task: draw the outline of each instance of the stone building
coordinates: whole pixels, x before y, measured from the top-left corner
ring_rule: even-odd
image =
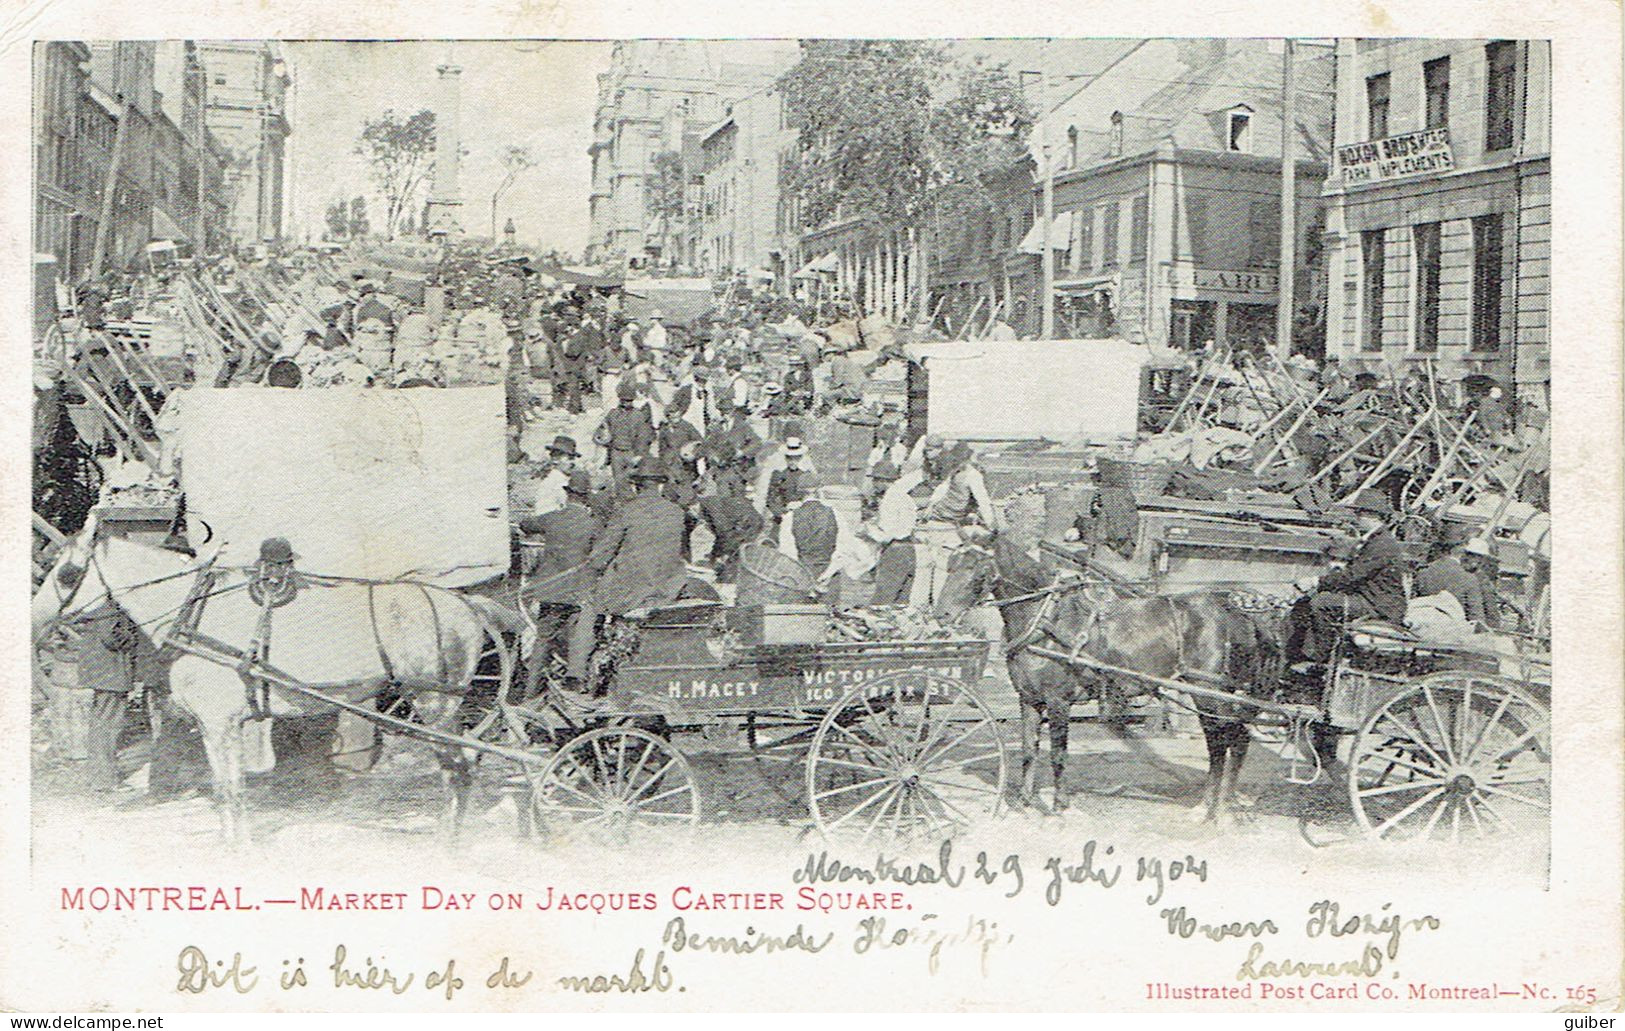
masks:
[[[773,80],[795,61],[799,49],[794,41],[649,40],[620,41],[613,46],[610,69],[599,75],[593,140],[588,149],[593,162],[587,259],[596,261],[614,255],[641,261],[647,257],[646,236],[655,235],[656,251],[671,251],[668,238],[691,239],[699,230],[672,226],[675,214],[651,210],[650,189],[662,155],[677,155],[670,163],[681,166],[677,188],[681,193],[701,171],[690,163],[697,155],[690,149],[685,158],[685,139],[721,118],[727,103]],[[656,216],[667,216],[667,224],[647,233]]]
[[[1057,109],[1048,131],[1055,166],[1053,211],[1047,244],[1055,251],[1055,334],[1058,338],[1117,336],[1161,346],[1198,347],[1212,339],[1220,348],[1273,346],[1280,286],[1282,54],[1266,40],[1147,41]],[[1293,124],[1297,205],[1295,293],[1300,311],[1320,295],[1315,257],[1322,221],[1320,196],[1331,129],[1331,55],[1300,51],[1295,63],[1296,88]],[[1022,244],[1042,257],[1045,236],[1041,218]],[[1042,195],[1042,179],[1033,188],[1036,208]]]
[[[89,85],[90,48],[79,41],[53,41],[36,43],[33,63],[34,131],[34,251],[55,257],[58,275],[69,281],[77,280],[89,266],[100,209],[101,190],[111,152],[111,137],[91,139],[89,112],[83,110]]]
[[[1326,182],[1330,268],[1328,353],[1352,369],[1393,367],[1431,361],[1447,382],[1478,373],[1544,398],[1549,379],[1551,54],[1549,42],[1520,40],[1346,40],[1338,41],[1335,159]]]
[[[197,44],[198,57],[205,72],[205,124],[231,157],[224,176],[231,214],[229,230],[232,241],[240,246],[273,241],[283,234],[286,142],[292,130],[285,111],[292,79],[276,41],[202,41]]]
[[[786,276],[787,247],[781,231],[780,166],[796,144],[796,133],[786,126],[783,94],[771,84],[728,104],[723,117],[701,134],[703,181],[699,270],[710,273],[765,272],[776,281]]]

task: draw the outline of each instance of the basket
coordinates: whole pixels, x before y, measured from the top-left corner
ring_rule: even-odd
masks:
[[[739,551],[739,564],[736,579],[738,605],[786,604],[805,602],[812,596],[815,585],[812,575],[797,561],[767,545],[755,543],[742,546]]]
[[[1098,482],[1101,486],[1124,487],[1141,496],[1157,496],[1163,493],[1171,479],[1174,467],[1169,462],[1138,462],[1115,458],[1103,457],[1098,460]]]

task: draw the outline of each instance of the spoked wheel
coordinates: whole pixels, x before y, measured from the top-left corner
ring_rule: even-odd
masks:
[[[540,774],[533,797],[536,815],[550,830],[622,833],[636,827],[667,827],[698,824],[701,814],[700,792],[689,763],[668,741],[635,727],[603,727],[575,737],[560,748]]]
[[[1006,761],[1002,736],[994,716],[974,691],[958,680],[923,671],[903,671],[874,679],[851,690],[825,715],[811,744],[807,769],[809,807],[815,824],[826,833],[902,839],[923,836],[947,836],[1000,811],[1006,783]]]
[[[1357,821],[1372,835],[1385,841],[1443,837],[1452,841],[1540,831],[1548,825],[1550,810],[1550,716],[1547,706],[1506,677],[1451,670],[1416,680],[1367,718],[1356,740],[1349,772],[1351,800]]]

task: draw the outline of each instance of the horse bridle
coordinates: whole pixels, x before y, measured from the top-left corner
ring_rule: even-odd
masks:
[[[1044,626],[1053,615],[1059,598],[1092,585],[1086,580],[1062,580],[1058,578],[1043,588],[1008,598],[994,598],[991,603],[994,607],[1001,608],[1040,598],[1042,602],[1025,629],[1005,644],[1006,655],[1012,655],[1042,635],[1047,635],[1076,653],[1088,643],[1094,629],[1101,620],[1100,606],[1091,606],[1089,620],[1075,642],[1063,642]],[[1009,583],[1002,575],[995,571],[995,583]]]

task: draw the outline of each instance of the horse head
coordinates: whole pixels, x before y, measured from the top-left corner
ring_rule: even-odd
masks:
[[[949,559],[948,566],[936,604],[936,613],[939,619],[952,622],[986,599],[993,589],[997,574],[993,552],[979,546],[967,545],[953,551]]]
[[[146,625],[172,613],[190,585],[184,575],[191,568],[202,568],[212,561],[212,551],[195,560],[183,554],[99,531],[92,521],[69,543],[35,595],[31,607],[31,628],[36,640],[55,622],[79,618],[110,602],[117,604],[139,624]]]
[[[106,588],[90,569],[96,533],[95,517],[93,512],[83,529],[62,547],[55,561],[34,594],[31,603],[31,633],[37,642],[47,630],[59,621],[91,610],[106,600]]]

